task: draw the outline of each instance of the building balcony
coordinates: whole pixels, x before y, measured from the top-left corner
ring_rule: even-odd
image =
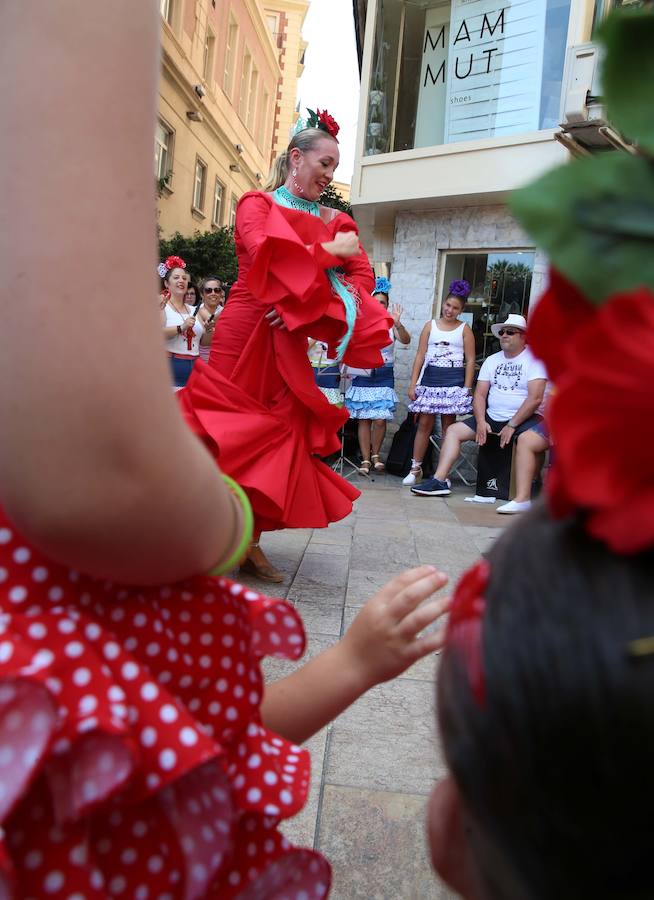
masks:
[[[362,58],[362,99],[356,164],[352,186],[352,201],[359,217],[382,225],[391,221],[397,210],[482,205],[504,202],[508,193],[565,160],[576,139],[566,140],[565,125],[574,119],[577,132],[592,142],[603,121],[598,106],[598,69],[595,47],[580,42],[590,32],[593,10],[591,0],[528,0],[516,7],[488,0],[473,8],[464,0],[405,2],[401,0],[371,0],[365,11],[367,19]],[[598,144],[610,145],[600,131]]]

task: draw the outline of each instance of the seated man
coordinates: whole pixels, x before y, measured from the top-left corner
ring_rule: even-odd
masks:
[[[498,434],[501,448],[507,446],[515,436],[520,447],[519,436],[528,432],[542,420],[537,413],[543,401],[547,378],[545,369],[526,346],[526,321],[523,316],[511,314],[504,323],[497,323],[491,326],[492,333],[499,338],[501,350],[487,358],[482,364],[473,400],[473,416],[450,426],[447,430],[442,446],[435,477],[411,488],[412,493],[428,496],[445,496],[451,493],[448,475],[459,455],[462,442],[475,440],[480,447],[485,444],[489,433]],[[529,507],[523,506],[509,511],[517,512]],[[520,502],[528,503],[528,497]]]

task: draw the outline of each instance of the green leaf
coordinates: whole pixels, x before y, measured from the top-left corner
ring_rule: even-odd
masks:
[[[654,152],[654,13],[650,6],[638,9],[617,10],[608,18],[598,34],[606,49],[602,69],[602,91],[608,120],[626,137],[634,141],[641,147]]]
[[[548,173],[533,184],[514,193],[509,204],[518,220],[548,255],[553,265],[579,287],[591,302],[599,305],[611,294],[645,286],[654,292],[654,163],[642,157],[616,153],[608,153],[593,158],[573,161]]]

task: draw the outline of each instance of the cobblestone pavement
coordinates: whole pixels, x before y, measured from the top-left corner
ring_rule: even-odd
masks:
[[[425,805],[432,786],[444,771],[434,727],[434,686],[438,657],[421,660],[396,681],[376,687],[308,743],[312,756],[312,788],[307,807],[282,829],[295,844],[315,847],[330,859],[334,872],[333,900],[435,900],[454,897],[435,878],[430,866],[425,839]],[[496,515],[494,507],[463,502],[474,490],[457,485],[449,499],[416,497],[395,477],[383,475],[367,480],[355,475],[353,480],[363,493],[349,518],[322,530],[295,530],[265,535],[263,545],[270,558],[288,577],[270,593],[288,597],[301,612],[308,635],[308,657],[337,641],[365,601],[392,576],[419,563],[435,564],[449,575],[451,583],[490,546],[510,518]],[[265,664],[266,677],[271,681],[293,670],[296,664],[269,659]],[[261,590],[261,583],[248,582]]]

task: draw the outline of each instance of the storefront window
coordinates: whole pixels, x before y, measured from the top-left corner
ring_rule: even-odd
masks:
[[[464,312],[461,317],[471,326],[475,337],[478,366],[489,354],[499,351],[499,341],[491,334],[491,324],[504,321],[509,314],[519,314],[527,317],[535,255],[533,251],[517,251],[513,250],[484,253],[446,253],[442,293],[435,314],[439,311],[441,302],[445,298],[449,284],[454,280],[465,279],[471,285],[471,292]]]
[[[378,0],[375,43],[370,86],[366,151],[368,155],[545,129],[557,126],[571,0],[470,0]]]

